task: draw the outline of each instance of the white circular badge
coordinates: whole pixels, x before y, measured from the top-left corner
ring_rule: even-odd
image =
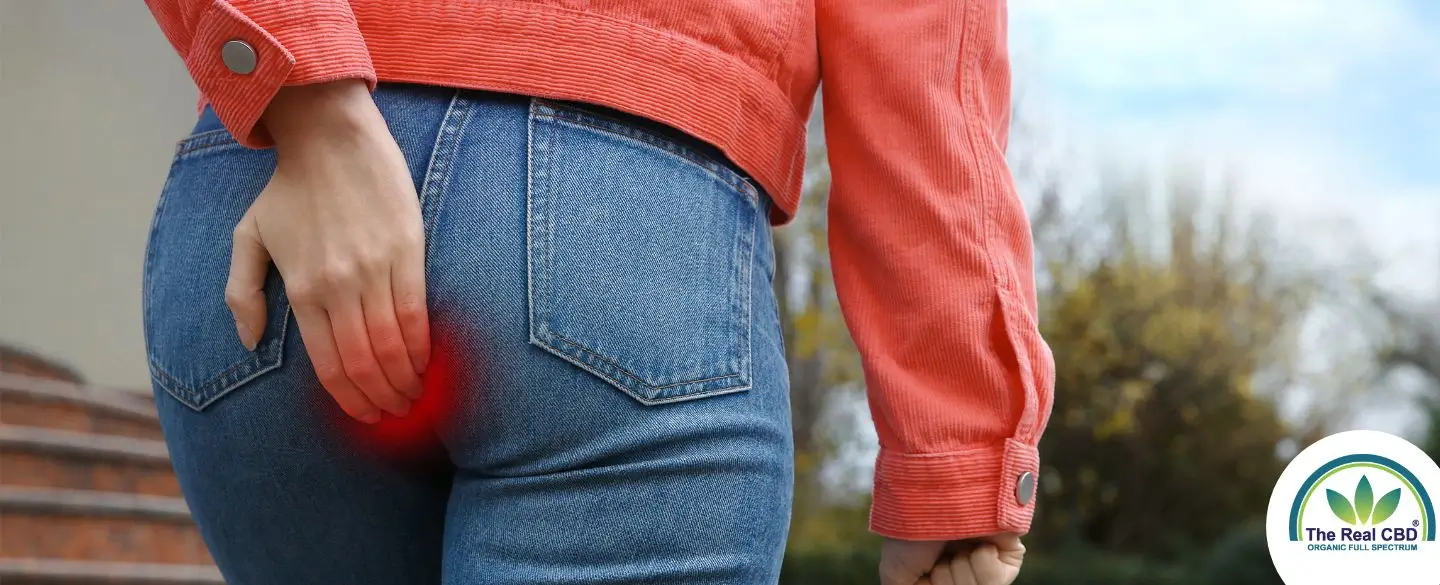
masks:
[[[1440,543],[1437,539],[1435,498],[1440,498],[1440,466],[1420,449],[1402,438],[1376,431],[1348,431],[1326,437],[1302,451],[1288,464],[1271,495],[1266,518],[1266,531],[1270,555],[1279,574],[1287,585],[1352,585],[1356,583],[1382,583],[1386,585],[1440,585]]]

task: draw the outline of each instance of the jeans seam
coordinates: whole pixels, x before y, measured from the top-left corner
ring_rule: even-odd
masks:
[[[754,185],[743,176],[720,162],[657,134],[636,128],[598,113],[586,111],[547,100],[536,99],[535,106],[536,117],[556,123],[579,127],[624,139],[661,151],[705,171],[715,179],[730,188],[738,191],[758,205],[759,194]]]
[[[647,405],[657,405],[674,403],[746,391],[750,389],[751,385],[744,381],[738,385],[682,394],[674,396],[662,397],[647,397],[639,393],[634,389],[604,372],[595,366],[548,343],[543,342],[532,337],[532,342],[546,351],[606,381],[641,403]]]
[[[241,147],[240,143],[224,128],[219,128],[191,135],[177,143],[175,158],[180,159],[196,154],[227,147]]]
[[[193,388],[171,374],[151,356],[147,360],[152,376],[169,393],[194,410],[199,411],[260,375],[282,366],[284,362],[283,342],[286,337],[291,310],[288,300],[282,293],[277,299],[274,307],[280,318],[276,334],[255,350],[250,352],[246,359],[237,362],[210,376]]]
[[[435,140],[418,196],[422,219],[425,243],[425,265],[428,269],[433,248],[431,244],[455,164],[454,157],[472,113],[471,103],[457,90],[448,104]]]
[[[742,377],[739,373],[721,375],[700,379],[668,383],[660,385],[650,383],[615,361],[607,357],[602,353],[582,343],[559,334],[551,332],[548,336],[574,347],[577,352],[584,354],[604,363],[635,382],[639,385],[656,390],[661,390],[693,384],[700,384],[732,378]]]
[[[162,227],[163,217],[173,191],[172,187],[181,162],[190,154],[210,151],[221,146],[232,145],[239,146],[225,129],[216,129],[192,135],[178,144],[167,178],[162,187],[148,237],[142,275],[142,317],[147,356],[147,364],[153,380],[172,396],[193,410],[199,411],[259,375],[277,368],[283,365],[283,345],[288,327],[290,306],[282,286],[272,310],[271,319],[280,318],[276,334],[241,360],[191,386],[168,372],[166,368],[156,360],[151,350],[156,342],[151,326],[154,313],[152,302],[156,247],[156,240]]]
[[[534,112],[535,104],[533,100],[528,104],[526,119],[526,176],[525,229],[527,317],[527,333],[532,343],[536,343],[537,317],[538,308],[535,299],[535,269],[533,260],[535,241],[532,221],[533,213],[535,161],[534,156],[536,148],[534,128]]]

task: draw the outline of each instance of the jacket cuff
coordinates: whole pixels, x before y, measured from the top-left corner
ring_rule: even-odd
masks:
[[[1003,444],[980,445],[961,451],[936,454],[904,454],[882,449],[876,464],[874,493],[870,521],[872,532],[895,539],[943,541],[966,539],[1006,532],[1021,534],[1028,532],[1033,515],[1039,456],[1034,446],[1007,438]]]
[[[373,91],[377,79],[369,54],[347,2],[321,2],[256,4],[243,13],[225,0],[215,0],[198,20],[185,63],[199,90],[215,111],[219,119],[241,144],[254,148],[270,147],[274,142],[259,122],[261,115],[282,86],[324,82],[355,78],[364,79]],[[234,72],[223,62],[222,49],[231,40],[244,41],[256,55],[255,69],[245,74]]]

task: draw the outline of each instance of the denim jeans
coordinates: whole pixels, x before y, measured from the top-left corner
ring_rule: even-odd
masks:
[[[598,108],[517,96],[420,86],[382,85],[374,96],[410,166],[427,231],[426,271],[434,350],[422,397],[409,417],[368,425],[347,418],[320,385],[309,362],[277,271],[266,282],[270,321],[255,351],[242,347],[223,297],[233,228],[266,184],[275,166],[274,152],[242,148],[207,110],[178,150],[155,214],[145,263],[144,320],[150,372],[168,446],[187,502],[217,564],[231,585],[324,584],[775,583],[788,529],[794,471],[787,375],[773,283],[774,261],[766,195],[709,146],[666,128]]]

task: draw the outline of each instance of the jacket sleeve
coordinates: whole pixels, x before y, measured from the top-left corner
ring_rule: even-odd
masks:
[[[147,0],[147,5],[169,41],[181,57],[198,88],[228,130],[245,146],[260,148],[272,144],[269,135],[258,122],[265,109],[281,87],[356,78],[365,80],[373,90],[377,78],[367,49],[347,0]],[[222,48],[231,40],[242,41],[252,49],[257,59],[253,71],[241,74],[229,69],[222,58]]]
[[[1054,361],[1037,328],[1037,305],[1029,224],[1005,160],[1011,93],[1004,0],[818,0],[817,17],[825,124],[832,174],[829,220],[833,268],[841,306],[863,360],[870,407],[880,440],[870,526],[878,534],[908,540],[949,540],[1030,529],[1039,464],[1036,446],[1048,418],[1053,397]]]

